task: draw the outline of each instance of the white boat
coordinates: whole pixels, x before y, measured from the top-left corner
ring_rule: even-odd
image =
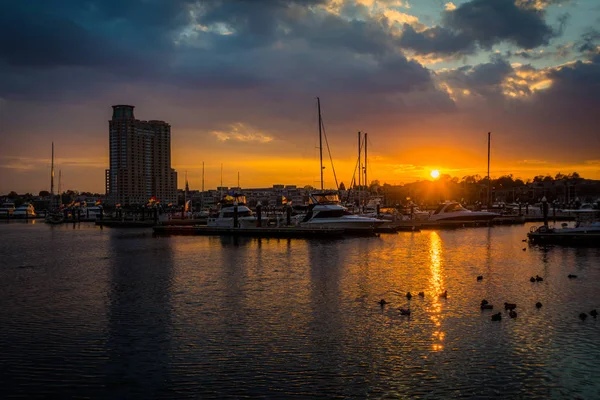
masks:
[[[4,215],[8,216],[13,214],[15,210],[15,205],[14,203],[6,202],[8,203],[3,203],[0,207],[0,215],[4,216]]]
[[[371,230],[382,225],[386,221],[373,218],[365,217],[352,214],[348,210],[340,204],[339,198],[337,192],[322,192],[320,193],[313,193],[309,195],[311,207],[309,211],[300,223],[302,227],[317,229],[322,228],[329,228],[344,229],[348,231],[352,231]]]
[[[16,218],[27,218],[34,217],[36,216],[34,208],[30,203],[26,203],[14,209],[12,216]]]
[[[103,207],[101,206],[83,206],[85,207],[81,207],[81,218],[83,218],[93,220],[99,219],[103,211]]]
[[[489,221],[501,215],[500,214],[484,211],[472,211],[463,207],[457,202],[446,202],[439,205],[437,209],[431,214],[427,220],[431,222],[454,222],[458,223],[471,222],[484,222]]]
[[[211,227],[232,228],[256,228],[258,219],[246,205],[246,198],[242,195],[236,195],[234,196],[227,196],[221,203],[221,207],[217,215],[210,216],[207,221],[207,226]],[[261,218],[261,227],[267,227],[268,219],[264,214]],[[235,226],[235,207],[237,207],[237,226]]]
[[[579,209],[577,210],[565,210],[576,215],[577,220],[574,227],[569,227],[567,223],[563,223],[561,228],[557,228],[545,225],[538,227],[532,227],[527,236],[532,243],[541,244],[578,245],[600,247],[600,221],[596,221],[600,214],[600,210],[590,209]]]

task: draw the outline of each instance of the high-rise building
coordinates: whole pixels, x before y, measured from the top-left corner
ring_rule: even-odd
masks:
[[[113,204],[129,205],[136,204],[146,204],[153,196],[163,204],[177,202],[177,173],[171,166],[170,137],[170,126],[167,122],[157,120],[143,121],[135,119],[133,111],[134,106],[126,105],[114,105],[112,118],[109,122],[110,146],[110,167],[106,171],[106,188],[107,202]]]

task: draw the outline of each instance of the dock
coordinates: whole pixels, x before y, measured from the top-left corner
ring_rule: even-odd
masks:
[[[154,233],[158,235],[188,235],[211,236],[240,236],[270,238],[341,238],[345,236],[346,232],[342,229],[320,229],[292,227],[274,227],[252,228],[230,228],[199,226],[184,226],[162,225],[153,226]]]

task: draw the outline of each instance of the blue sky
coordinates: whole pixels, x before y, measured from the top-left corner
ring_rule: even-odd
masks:
[[[262,186],[275,183],[312,184],[318,178],[315,96],[321,96],[327,131],[337,169],[345,182],[351,180],[357,131],[369,131],[371,140],[370,178],[394,184],[422,179],[434,168],[458,177],[485,173],[487,131],[493,131],[493,175],[512,173],[525,178],[540,174],[578,171],[581,175],[600,178],[600,142],[598,109],[600,105],[600,3],[590,0],[475,0],[450,2],[431,0],[58,0],[54,1],[32,0],[0,3],[0,193],[12,190],[33,192],[48,188],[49,144],[54,141],[66,188],[103,192],[104,170],[108,165],[108,122],[113,104],[133,104],[138,118],[167,120],[172,126],[174,168],[188,172],[193,187],[199,184],[202,160],[207,166],[207,186],[217,186],[222,162],[227,181],[234,185],[239,170],[246,186]]]

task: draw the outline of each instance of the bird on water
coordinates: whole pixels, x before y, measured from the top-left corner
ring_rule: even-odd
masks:
[[[501,313],[496,313],[498,314],[494,314],[491,316],[491,320],[494,321],[501,321],[502,317]]]

